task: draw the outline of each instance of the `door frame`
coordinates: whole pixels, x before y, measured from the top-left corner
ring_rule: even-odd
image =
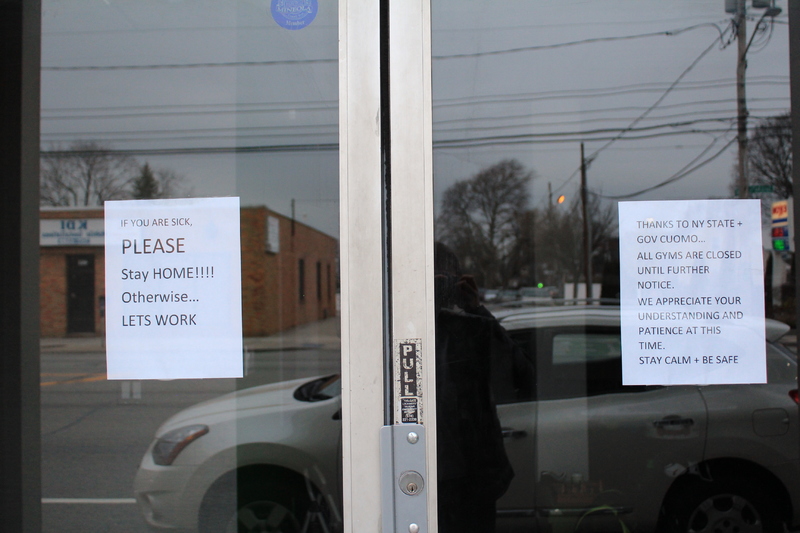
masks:
[[[433,223],[430,6],[427,0],[383,0],[379,2],[339,2],[340,48],[339,67],[340,107],[340,212],[342,309],[343,495],[345,531],[380,531],[384,513],[393,513],[391,496],[381,493],[381,477],[391,469],[381,462],[380,428],[397,424],[398,403],[394,393],[393,363],[401,340],[413,339],[420,342],[422,424],[435,429],[435,381],[433,287]],[[426,469],[425,490],[428,524],[419,523],[420,531],[436,532],[436,433],[431,429],[423,440]],[[396,524],[395,531],[409,530],[406,524]]]
[[[381,98],[381,6],[379,2],[352,2],[339,0],[339,48],[340,244],[342,407],[343,493],[343,511],[345,531],[380,531],[381,511],[379,432],[384,423],[384,283],[383,246]]]

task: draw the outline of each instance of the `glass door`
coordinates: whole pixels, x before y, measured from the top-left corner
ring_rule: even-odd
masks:
[[[648,4],[631,0],[596,3],[386,2],[246,1],[230,2],[42,2],[41,161],[39,211],[42,527],[45,531],[519,531],[781,530],[796,528],[800,503],[794,262],[787,6],[771,0]]]
[[[343,307],[352,306],[347,290],[347,228],[340,230],[340,118],[353,122],[340,103],[339,44],[342,12],[334,1],[184,2],[95,1],[42,2],[41,179],[40,216],[42,531],[67,531],[342,531],[344,527],[342,470],[343,438],[342,385]]]
[[[433,281],[435,297],[439,531],[780,531],[797,523],[798,419],[795,339],[794,260],[786,200],[792,198],[789,44],[787,6],[779,2],[516,2],[508,3],[431,1],[433,222],[426,245],[435,240]],[[753,362],[753,370],[736,373]]]

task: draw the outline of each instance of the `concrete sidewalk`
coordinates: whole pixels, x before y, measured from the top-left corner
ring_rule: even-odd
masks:
[[[265,337],[250,337],[244,339],[244,347],[246,351],[273,351],[314,348],[339,349],[340,345],[340,321],[338,316],[302,325],[274,335]],[[44,338],[40,340],[40,348],[42,353],[64,353],[105,352],[105,337],[69,337],[67,338]]]

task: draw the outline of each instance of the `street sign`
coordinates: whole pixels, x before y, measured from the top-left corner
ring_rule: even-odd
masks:
[[[752,185],[747,187],[750,194],[756,194],[773,193],[775,188],[771,185]],[[739,196],[739,190],[737,187],[734,191],[734,196],[737,197]]]

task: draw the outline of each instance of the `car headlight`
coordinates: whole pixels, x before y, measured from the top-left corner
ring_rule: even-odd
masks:
[[[153,448],[152,455],[154,462],[158,465],[166,466],[171,465],[176,458],[190,443],[209,432],[209,428],[205,425],[193,425],[173,430],[168,432],[159,438]]]

